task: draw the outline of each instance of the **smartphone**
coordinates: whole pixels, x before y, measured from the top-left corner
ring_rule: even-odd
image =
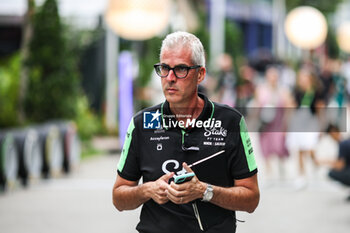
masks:
[[[175,175],[174,178],[174,182],[177,184],[181,184],[191,180],[195,175],[193,172],[189,172],[191,173],[186,173],[182,175],[177,175],[179,176]]]

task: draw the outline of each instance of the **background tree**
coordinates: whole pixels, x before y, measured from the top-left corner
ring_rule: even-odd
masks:
[[[46,0],[44,4],[37,11],[34,15],[33,22],[33,36],[29,48],[29,52],[30,56],[27,63],[30,70],[28,90],[26,101],[26,114],[30,120],[40,122],[50,119],[65,118],[73,118],[76,114],[76,106],[79,93],[79,74],[77,68],[77,61],[75,56],[67,49],[67,45],[62,25],[60,19],[56,0]]]
[[[32,36],[32,18],[34,13],[35,7],[35,0],[27,0],[27,11],[24,17],[24,21],[22,31],[23,36],[21,44],[21,66],[20,75],[19,90],[18,113],[18,117],[17,117],[20,123],[23,123],[25,120],[25,114],[24,105],[25,99],[27,92],[28,78],[29,74],[29,70],[26,64],[24,62],[28,60],[29,54],[29,46]]]
[[[327,0],[286,0],[287,11],[288,10],[289,11],[299,6],[311,6],[316,8],[326,15],[335,11],[337,6],[342,2],[344,1],[342,0],[335,0],[331,1]]]

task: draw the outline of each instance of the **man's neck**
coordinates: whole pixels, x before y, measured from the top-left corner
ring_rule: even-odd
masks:
[[[203,109],[204,105],[204,100],[197,95],[199,94],[197,94],[194,100],[188,103],[179,104],[169,103],[170,108],[173,114],[175,114],[177,120],[197,119],[201,113]]]

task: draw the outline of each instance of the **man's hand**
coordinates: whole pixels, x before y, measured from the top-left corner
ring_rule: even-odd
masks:
[[[147,182],[141,185],[137,185],[139,181],[131,181],[124,179],[118,175],[115,183],[113,189],[113,204],[119,211],[135,209],[146,202],[152,199],[159,204],[163,204],[169,201],[167,197],[166,191],[169,185],[168,183],[170,178],[175,174],[173,173],[169,173],[164,175],[157,180],[152,182]]]
[[[184,204],[192,201],[199,198],[202,198],[206,188],[206,184],[202,182],[201,183],[195,175],[190,181],[180,184],[176,184],[172,181],[170,185],[168,185],[167,192],[167,198],[171,201],[176,204]],[[187,164],[183,162],[183,167],[185,168],[187,172],[193,172],[191,168],[189,168]]]
[[[149,196],[157,203],[160,204],[164,204],[169,201],[166,190],[167,190],[169,185],[168,183],[170,178],[173,177],[174,173],[169,173],[164,175],[157,180],[153,182],[149,182],[148,185],[149,185],[148,192]]]

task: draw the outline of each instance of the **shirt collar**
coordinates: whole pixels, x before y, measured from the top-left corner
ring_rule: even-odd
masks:
[[[197,120],[201,120],[204,121],[213,117],[214,110],[214,106],[213,102],[208,99],[204,94],[200,93],[198,93],[198,96],[202,99],[204,100],[204,106],[201,113],[200,114],[197,119]],[[162,119],[164,119],[164,115],[168,116],[172,116],[174,115],[171,110],[169,102],[166,100],[161,106]],[[174,118],[173,120],[175,120]]]

